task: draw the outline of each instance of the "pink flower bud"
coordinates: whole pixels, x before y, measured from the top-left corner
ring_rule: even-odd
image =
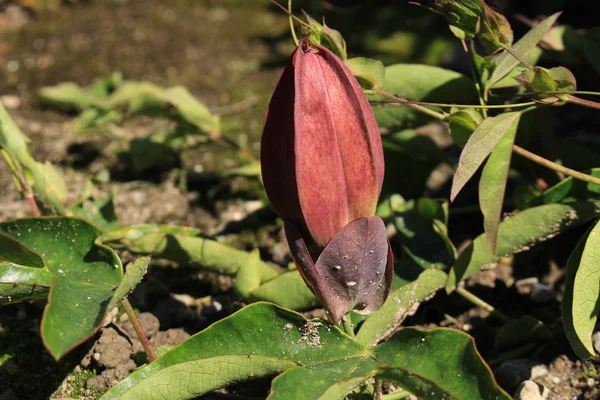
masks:
[[[355,307],[369,313],[379,308],[387,296],[393,271],[393,261],[383,222],[377,217],[373,217],[383,182],[384,168],[383,152],[380,135],[373,113],[359,84],[342,60],[324,47],[310,43],[304,38],[292,55],[273,94],[266,117],[261,146],[262,175],[266,192],[274,208],[286,223],[286,232],[294,258],[303,277],[336,322],[349,310]],[[363,258],[358,248],[353,249],[362,264],[353,264],[351,276],[341,265],[321,262],[322,257],[332,259],[336,254],[324,254],[334,247],[336,252],[344,252],[344,241],[334,240],[335,235],[357,241],[356,245],[378,256]],[[337,267],[342,272],[330,275],[331,280],[340,280],[346,289],[334,299],[330,289],[335,286],[323,281],[325,275],[318,270]],[[315,265],[308,249],[320,256]],[[363,282],[362,278],[368,275],[370,283]]]

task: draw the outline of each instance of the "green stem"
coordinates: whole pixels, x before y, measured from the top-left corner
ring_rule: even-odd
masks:
[[[293,21],[292,6],[292,0],[288,0],[288,15],[290,28],[293,40],[295,45],[298,46],[299,42],[297,37],[296,34]]]
[[[539,95],[540,94],[554,94],[558,95],[565,94],[577,94],[581,95],[600,96],[600,92],[588,91],[580,91],[574,90],[576,91],[551,91],[529,92],[524,92],[518,95],[519,96]]]
[[[399,400],[404,399],[410,396],[410,393],[406,391],[402,390],[394,393],[388,394],[383,395],[382,398],[384,400]]]
[[[294,19],[294,20],[307,28],[310,28],[310,25],[295,16],[283,6],[276,1],[274,0],[267,0],[282,10],[289,16]]]
[[[446,107],[450,108],[453,107],[462,108],[489,109],[503,109],[521,107],[526,107],[539,104],[535,101],[528,102],[511,104],[499,105],[477,105],[455,104],[437,103],[417,101],[411,101],[407,100],[410,104],[427,105],[441,107]],[[391,103],[393,104],[398,102],[391,100],[371,100],[372,103]]]
[[[345,332],[352,338],[355,339],[354,327],[352,323],[351,319],[349,315],[347,315],[342,318],[342,322],[344,327]]]
[[[600,178],[595,177],[560,165],[542,157],[531,152],[516,145],[513,145],[512,149],[516,153],[536,163],[560,173],[573,177],[573,178],[598,185],[600,185]]]
[[[439,120],[445,120],[446,116],[443,114],[411,102],[396,96],[377,87],[372,90],[376,93],[385,97],[395,100],[397,103],[405,105]]]
[[[485,310],[500,320],[504,322],[509,322],[511,319],[501,312],[497,310],[491,305],[473,294],[462,287],[457,287],[456,292],[470,302],[475,305]]]
[[[469,56],[470,60],[470,68],[473,79],[477,92],[479,101],[481,106],[485,106],[486,104],[484,97],[484,90],[482,90],[480,83],[480,77],[476,69],[475,62],[475,58],[474,60],[473,54],[475,54],[474,43],[475,42],[471,41],[471,46],[470,51],[467,46],[465,41],[461,40],[465,52]],[[484,118],[487,118],[487,110],[484,108],[482,108],[482,113]]]
[[[146,334],[133,309],[133,308],[127,298],[124,298],[121,303],[129,319],[132,324],[135,331],[144,349],[149,362],[155,361],[156,357]]]

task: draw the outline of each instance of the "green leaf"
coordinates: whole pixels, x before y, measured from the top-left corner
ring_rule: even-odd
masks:
[[[322,45],[331,51],[343,60],[347,60],[347,54],[346,43],[340,32],[329,27],[325,23],[321,24],[314,19],[304,11],[303,12],[307,21],[310,26],[310,29],[306,29],[303,25],[303,30],[305,34],[310,35],[309,37],[311,42]]]
[[[58,171],[49,163],[37,163],[30,154],[27,145],[29,139],[25,136],[14,122],[1,103],[0,105],[0,145],[11,158],[10,162],[13,167],[22,172],[38,198],[42,201],[43,205],[51,211],[59,214],[63,214],[64,209],[63,205],[67,197],[67,192],[65,183]]]
[[[469,139],[461,153],[457,169],[454,175],[451,192],[451,201],[453,201],[468,181],[474,174],[501,139],[511,130],[516,129],[520,116],[520,112],[507,112],[494,117],[489,117],[483,120]]]
[[[498,234],[498,228],[500,223],[512,153],[512,148],[516,135],[520,116],[519,114],[517,119],[509,128],[493,150],[483,169],[479,185],[479,203],[484,219],[484,230],[488,239],[492,252],[495,253]]]
[[[101,398],[106,399],[144,399],[156,396],[162,396],[171,400],[192,398],[208,392],[246,379],[273,376],[291,367],[302,365],[312,365],[325,361],[347,357],[362,357],[367,352],[337,328],[321,321],[308,321],[301,315],[268,303],[256,303],[216,323],[185,341],[162,357],[148,365],[137,370]],[[188,379],[197,375],[200,379]]]
[[[312,308],[319,304],[317,300],[302,278],[297,270],[285,272],[267,281],[251,292],[246,298],[251,302],[264,301],[273,302],[283,307],[295,310],[304,310]]]
[[[355,57],[357,58],[346,59],[345,63],[364,89],[371,89],[374,87],[379,87],[383,85],[385,80],[385,67],[381,61],[362,57]]]
[[[178,86],[165,89],[148,82],[125,82],[114,93],[101,104],[102,108],[112,109],[125,107],[131,115],[165,116],[180,121],[184,121],[204,132],[211,134],[217,134],[220,130],[220,121],[217,116],[213,116],[205,105],[200,102],[184,87]]]
[[[404,258],[424,269],[432,268],[445,269],[451,266],[455,262],[456,251],[447,235],[447,213],[448,205],[447,201],[423,198],[406,202],[398,195],[390,197],[391,208],[394,213],[393,220],[398,233],[397,238],[402,246]]]
[[[370,315],[362,325],[356,337],[357,342],[367,347],[371,347],[390,335],[398,328],[404,319],[415,305],[432,297],[435,292],[443,287],[446,283],[448,276],[442,271],[434,269],[430,269],[422,272],[416,280],[399,288],[392,291],[383,306],[376,312]]]
[[[506,75],[491,86],[490,89],[497,89],[516,88],[520,85],[514,78],[518,75],[529,69],[521,63],[514,68]],[[523,58],[527,61],[532,65],[536,65],[540,58],[543,53],[542,49],[536,46],[531,50]]]
[[[106,309],[111,310],[119,305],[123,299],[133,292],[136,286],[140,283],[147,271],[151,259],[152,258],[148,256],[139,257],[125,266],[125,273],[119,285],[115,290]]]
[[[26,248],[28,256],[13,256],[17,250],[13,250],[12,258],[17,262],[26,261],[26,257],[32,257],[31,252],[37,253],[44,263],[43,268],[37,260],[30,265],[17,267],[13,264],[0,264],[0,283],[11,283],[6,279],[12,279],[18,289],[23,280],[26,285],[35,286],[50,287],[49,300],[45,310],[41,325],[42,340],[52,355],[58,359],[97,330],[107,310],[107,304],[123,275],[121,262],[115,253],[108,247],[94,244],[100,232],[97,228],[83,220],[75,218],[49,217],[51,218],[25,218],[0,224],[0,237],[9,237],[19,242],[21,254]],[[10,285],[0,285],[0,290],[4,291],[9,286],[9,296],[13,295],[10,291]]]
[[[483,4],[483,12],[480,21],[480,29],[477,35],[480,42],[489,54],[493,54],[512,45],[513,39],[513,33],[509,23],[505,17],[501,14],[496,12],[484,3]]]
[[[600,200],[600,186],[569,177],[556,184],[537,197],[531,200],[527,204],[528,208],[544,204],[561,203],[567,203],[581,201],[585,201]],[[600,168],[595,168],[587,172],[592,176],[600,179]]]
[[[116,196],[116,190],[114,190],[109,193],[105,193],[95,197],[89,197],[73,205],[70,209],[73,214],[92,223],[104,231],[108,231],[116,229],[119,227],[119,222],[114,207],[114,199]]]
[[[241,266],[247,262],[249,253],[206,238],[199,237],[199,231],[184,227],[157,225],[136,225],[113,231],[102,236],[101,241],[112,246],[123,246],[128,250],[135,253],[148,254],[156,258],[162,258],[182,264],[187,264],[215,271],[230,276],[235,276]],[[273,278],[279,274],[273,267],[261,261],[258,265],[262,282]]]
[[[600,222],[597,222],[579,242],[567,262],[567,273],[565,283],[565,287],[562,304],[562,319],[565,332],[571,346],[577,355],[584,359],[589,359],[595,355],[594,347],[592,341],[592,336],[600,310],[600,265],[597,260],[600,255]]]
[[[476,129],[478,125],[482,122],[483,118],[480,112],[472,109],[466,109],[453,112],[453,113],[446,117],[446,122],[448,122],[450,127],[450,133],[454,141],[459,147],[464,148],[470,137]]]
[[[513,78],[525,87],[528,92],[572,91],[576,90],[576,81],[574,75],[566,68],[562,67],[558,67],[547,69],[535,66],[533,70],[527,70]],[[534,96],[534,98],[548,102],[565,101],[566,95],[539,93]]]
[[[423,0],[421,3],[427,8],[443,16],[447,21],[453,34],[458,38],[462,40],[471,40],[477,32],[477,25],[480,17],[483,11],[484,6],[481,0]]]
[[[432,66],[419,64],[398,64],[385,67],[385,80],[383,88],[387,92],[400,95],[408,100],[448,103],[462,103],[467,104],[477,100],[477,92],[471,79],[457,72]],[[374,113],[380,128],[390,131],[400,128],[404,129],[420,126],[432,119],[406,106],[388,105],[374,105]],[[370,99],[385,99],[380,96],[369,96]]]
[[[583,51],[585,56],[587,60],[592,66],[596,71],[596,72],[600,74],[600,27],[596,27],[587,31],[584,37],[583,44]]]
[[[566,204],[550,204],[532,208],[522,211],[504,220],[499,226],[496,255],[492,252],[485,234],[480,235],[460,253],[455,263],[450,270],[446,288],[447,292],[453,291],[458,283],[479,271],[485,266],[494,265],[501,257],[527,250],[537,243],[549,239],[566,230],[584,223],[596,217],[600,209],[600,204],[593,202],[579,202]]]
[[[494,351],[499,352],[508,351],[533,342],[550,340],[552,336],[552,330],[541,321],[529,315],[524,315],[507,323],[500,328],[495,337],[494,344]]]
[[[386,381],[398,384],[421,399],[440,399],[444,398],[461,399],[486,399],[495,400],[511,398],[503,390],[498,387],[490,370],[477,351],[474,341],[469,335],[459,331],[440,328],[427,331],[411,328],[405,328],[398,332],[388,341],[376,347],[373,352],[375,358],[386,366],[379,370],[377,376]]]
[[[382,136],[382,141],[386,163],[385,168],[385,179],[382,192],[384,197],[398,193],[407,198],[416,197],[422,194],[428,179],[435,168],[442,162],[447,162],[447,156],[430,137],[418,133],[410,129]],[[411,173],[407,174],[408,169]]]
[[[556,13],[539,23],[525,34],[519,41],[514,44],[513,49],[516,53],[526,58],[527,58],[529,53],[535,48],[538,43],[559,17],[560,13]],[[489,88],[512,71],[516,67],[520,64],[519,60],[505,50],[498,57],[494,59],[494,70],[490,77],[485,83],[485,87]]]
[[[84,110],[90,107],[98,105],[108,97],[122,82],[122,77],[120,73],[115,73],[110,76],[102,78],[96,79],[92,85],[84,88],[74,83],[70,82],[62,83],[55,86],[51,86],[45,87],[39,90],[37,96],[41,104],[69,111],[78,110]]]

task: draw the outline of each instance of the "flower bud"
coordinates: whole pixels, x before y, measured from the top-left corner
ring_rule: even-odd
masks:
[[[372,111],[359,84],[345,64],[329,50],[304,39],[293,53],[273,94],[266,117],[261,146],[261,161],[264,186],[272,205],[285,222],[286,233],[292,254],[302,276],[337,324],[346,311],[356,308],[368,313],[376,310],[383,304],[389,292],[393,270],[393,259],[382,220],[374,215],[383,180],[384,164],[381,137]],[[317,262],[313,262],[313,256],[318,256]]]

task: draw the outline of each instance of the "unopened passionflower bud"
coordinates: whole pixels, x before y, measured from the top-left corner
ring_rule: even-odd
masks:
[[[293,53],[273,94],[266,117],[261,146],[262,175],[266,192],[274,208],[285,222],[285,229],[292,254],[302,276],[336,323],[352,308],[369,314],[381,307],[389,292],[393,271],[393,259],[383,221],[374,215],[383,181],[384,169],[383,152],[380,135],[373,113],[359,84],[350,71],[338,57],[324,47],[310,43],[304,38]]]

